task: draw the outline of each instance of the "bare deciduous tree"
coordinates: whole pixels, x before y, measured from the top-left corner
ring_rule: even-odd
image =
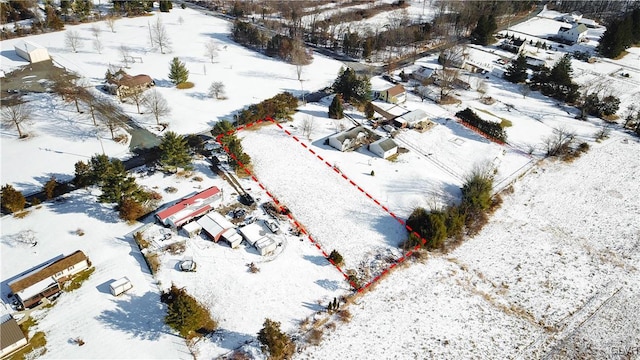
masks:
[[[214,63],[214,59],[218,56],[218,47],[214,40],[210,40],[205,43],[205,56],[206,56],[210,59],[211,63]]]
[[[145,98],[144,91],[141,89],[136,90],[138,91],[133,91],[126,97],[132,99],[135,103],[137,107],[137,112],[140,113],[140,104],[144,102]]]
[[[531,90],[530,86],[527,84],[522,84],[519,88],[521,95],[522,93],[523,99],[527,97],[530,94]]]
[[[441,101],[448,97],[454,89],[454,84],[459,74],[459,70],[455,69],[449,69],[445,69],[441,70],[438,76],[438,84],[440,88],[440,93]]]
[[[31,118],[32,112],[31,108],[24,103],[19,103],[11,105],[1,107],[1,118],[3,123],[8,124],[15,125],[18,132],[20,138],[27,137],[22,131],[21,124],[30,120]]]
[[[93,46],[97,53],[100,55],[104,47],[103,46],[101,39],[98,37],[93,40]]]
[[[111,31],[111,32],[115,32],[115,24],[116,18],[112,16],[108,16],[105,20],[105,22],[107,26]]]
[[[306,136],[310,141],[315,125],[314,127],[314,122],[315,118],[314,117],[309,115],[304,118],[302,124],[302,130],[303,136]]]
[[[155,118],[158,125],[160,125],[159,119],[164,116],[170,114],[170,108],[167,101],[156,89],[152,89],[145,94],[143,101],[143,103],[146,109],[153,114]]]
[[[150,29],[151,33],[151,38],[152,46],[157,46],[163,55],[165,51],[171,51],[171,41],[169,37],[168,33],[160,17],[158,17],[155,23],[152,24]]]
[[[74,52],[77,52],[78,49],[82,47],[82,42],[81,40],[78,32],[74,30],[68,30],[65,35],[65,45],[69,48]]]
[[[119,49],[120,55],[121,55],[123,59],[124,67],[127,68],[129,67],[129,62],[131,59],[130,51],[128,47],[123,44],[121,44]]]
[[[222,82],[218,81],[216,81],[211,84],[209,88],[209,93],[208,93],[210,97],[214,97],[217,99],[222,99],[226,96],[224,96],[225,92],[225,86]]]
[[[122,121],[120,117],[120,113],[118,108],[113,102],[106,100],[99,101],[95,101],[94,105],[101,119],[105,125],[110,131],[112,139],[115,139],[115,131],[122,126]]]
[[[99,38],[101,34],[101,30],[98,24],[93,24],[90,29],[91,32],[94,37],[95,38]]]
[[[547,156],[553,156],[564,155],[570,150],[570,146],[575,137],[575,133],[572,132],[563,127],[558,127],[553,129],[553,134],[543,140],[543,144],[545,148]]]

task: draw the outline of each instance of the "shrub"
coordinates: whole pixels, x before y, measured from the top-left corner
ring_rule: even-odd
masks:
[[[153,253],[145,256],[145,259],[152,273],[152,274],[156,274],[158,271],[160,267],[160,260],[157,253]]]
[[[428,249],[434,249],[440,247],[447,237],[446,217],[445,213],[438,211],[427,212],[424,208],[416,208],[407,221],[407,225],[420,235],[420,236],[426,240],[425,244]],[[409,245],[414,246],[422,243],[422,239],[412,233],[409,238]]]
[[[268,352],[269,358],[275,360],[290,359],[295,351],[295,345],[289,336],[280,330],[280,323],[266,318],[263,327],[258,333],[258,339],[262,345],[262,350]]]
[[[318,346],[321,343],[323,334],[323,330],[319,329],[312,329],[309,333],[307,339],[308,343]]]
[[[370,174],[371,176],[375,176],[375,173],[373,169]]]
[[[187,82],[180,83],[176,85],[176,88],[179,89],[189,89],[194,87],[194,83],[192,82],[187,81]]]
[[[145,209],[141,203],[132,198],[124,198],[119,206],[119,215],[121,219],[128,221],[133,221],[139,218],[145,214]]]
[[[187,293],[184,289],[179,289],[173,284],[170,291],[162,295],[161,300],[168,305],[165,323],[178,332],[182,337],[189,338],[202,334],[206,334],[212,332],[217,328],[217,324],[211,317],[207,309],[203,306],[194,298]]]
[[[178,189],[174,187],[170,187],[172,186],[165,188],[164,191],[168,193],[173,193],[177,192]]]
[[[328,258],[328,260],[329,260],[335,264],[336,266],[340,266],[343,265],[343,258],[340,253],[336,250],[332,250]]]
[[[347,309],[343,309],[343,310],[338,311],[338,315],[339,319],[343,322],[349,322],[351,319],[351,314]]]
[[[0,189],[0,201],[2,209],[10,213],[14,213],[23,210],[26,204],[26,200],[22,193],[18,191],[11,185],[7,184]]]

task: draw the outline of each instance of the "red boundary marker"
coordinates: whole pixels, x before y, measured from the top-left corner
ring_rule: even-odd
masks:
[[[362,193],[373,202],[407,229],[410,234],[417,236],[421,240],[420,244],[416,245],[379,274],[367,283],[359,287],[354,282],[350,281],[348,275],[338,266],[332,261],[328,259],[328,254],[316,240],[310,235],[296,218],[290,213],[286,216],[306,235],[308,239],[321,253],[344,277],[348,281],[352,288],[358,292],[363,291],[378,281],[384,275],[392,269],[403,262],[422,246],[426,243],[426,239],[422,237],[392,212],[384,205],[372,196],[355,182],[305,144],[298,138],[272,118],[268,117],[267,118],[239,127],[225,134],[221,134],[216,137],[216,141],[220,144],[227,154],[232,157],[254,182],[258,184],[261,189],[265,190],[267,195],[277,204],[281,203],[258,179],[253,173],[249,170],[229,151],[228,147],[223,145],[221,139],[224,135],[228,135],[246,129],[263,122],[270,122],[274,124],[288,136],[298,143],[314,157],[337,173],[348,183]]]

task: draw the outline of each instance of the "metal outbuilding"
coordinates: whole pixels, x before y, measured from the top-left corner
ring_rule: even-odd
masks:
[[[43,61],[50,60],[50,57],[46,48],[38,44],[33,43],[25,40],[19,40],[14,46],[15,51],[17,55],[31,63],[35,63]]]

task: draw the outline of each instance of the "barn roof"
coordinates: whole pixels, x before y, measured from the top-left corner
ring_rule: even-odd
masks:
[[[405,91],[404,87],[400,84],[398,84],[386,90],[388,92],[389,96],[395,96],[406,92]]]
[[[59,272],[83,261],[88,259],[82,251],[79,250],[67,256],[48,264],[38,268],[11,282],[9,286],[14,294],[24,290],[35,284],[47,279]]]
[[[0,319],[0,334],[3,334],[0,337],[0,349],[4,350],[10,346],[26,338],[17,323],[15,319],[11,315],[5,314]]]
[[[182,200],[176,204],[156,213],[157,218],[164,223],[168,219],[172,217],[175,221],[174,222],[177,226],[181,219],[187,218],[198,212],[211,208],[211,198],[217,195],[221,191],[215,185],[201,192]]]

